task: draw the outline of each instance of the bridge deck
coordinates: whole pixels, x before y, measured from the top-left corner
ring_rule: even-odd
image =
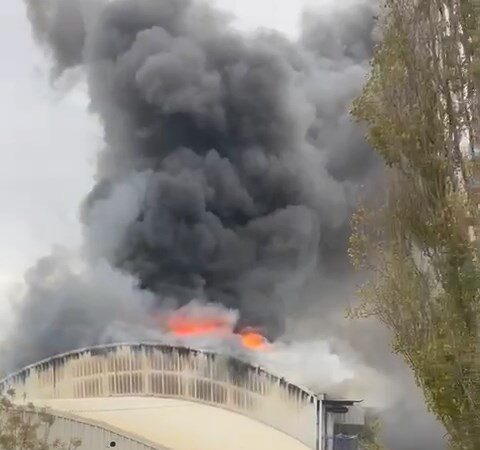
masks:
[[[224,409],[177,399],[171,399],[147,397],[111,397],[103,398],[41,400],[35,402],[37,406],[44,405],[56,410],[65,412],[96,421],[121,429],[131,434],[140,436],[161,446],[175,450],[308,450],[308,447],[291,437],[270,427],[241,415]]]

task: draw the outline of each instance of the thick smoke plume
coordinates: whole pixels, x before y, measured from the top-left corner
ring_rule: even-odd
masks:
[[[305,21],[304,32],[297,43],[272,32],[246,37],[232,30],[226,17],[206,5],[186,0],[50,1],[39,3],[33,0],[27,4],[36,35],[52,52],[58,74],[80,65],[87,72],[92,112],[99,116],[105,131],[105,149],[99,156],[97,182],[82,207],[87,257],[107,259],[112,266],[139,279],[139,288],[156,294],[160,306],[167,300],[183,305],[197,298],[240,310],[240,325],[259,327],[272,339],[284,331],[285,310],[297,302],[306,279],[317,272],[319,265],[328,268],[345,259],[345,239],[348,221],[357,190],[371,170],[373,158],[348,117],[348,106],[364,80],[366,61],[372,46],[373,8],[365,1]],[[51,353],[48,345],[38,356]],[[78,301],[65,307],[79,309]]]
[[[156,328],[155,316],[195,301],[220,304],[230,315],[233,335],[249,325],[272,339],[290,335],[300,328],[307,339],[299,344],[277,344],[275,351],[261,358],[265,364],[317,389],[346,390],[348,396],[372,391],[382,377],[362,361],[341,362],[327,343],[315,345],[314,340],[339,330],[341,321],[330,320],[343,312],[354,283],[345,257],[349,217],[364,186],[367,190],[380,167],[347,114],[352,99],[361,90],[372,49],[375,9],[369,0],[342,1],[305,16],[301,36],[293,42],[277,32],[264,32],[246,36],[232,28],[227,16],[202,3],[188,0],[25,0],[35,35],[54,59],[54,76],[60,77],[74,69],[84,71],[88,81],[91,111],[103,124],[105,148],[100,152],[95,185],[80,209],[85,241],[80,256],[57,251],[37,264],[27,273],[25,291],[17,307],[16,327],[8,340],[3,360],[9,370],[71,348],[120,340],[167,338]],[[301,374],[292,369],[314,352],[318,355]],[[398,449],[419,448],[415,439],[400,437]],[[303,321],[314,312],[315,325]],[[308,376],[321,371],[323,378]]]

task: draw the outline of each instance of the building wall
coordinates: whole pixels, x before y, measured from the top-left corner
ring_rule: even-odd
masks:
[[[118,397],[108,397],[76,399],[39,400],[42,406],[50,407],[56,411],[66,411],[70,414],[81,419],[85,418],[102,424],[108,428],[119,429],[131,436],[141,438],[173,450],[303,450],[313,450],[292,437],[245,415],[207,404],[177,398],[145,397]]]
[[[47,433],[47,440],[51,444],[58,439],[68,446],[72,439],[79,439],[81,443],[77,450],[99,450],[108,448],[118,450],[169,450],[153,443],[144,442],[136,437],[129,436],[122,430],[115,431],[110,427],[106,428],[102,424],[82,418],[69,416],[65,414],[57,413],[53,413],[55,420],[53,424],[48,431],[43,424],[38,431],[42,437]],[[36,419],[33,416],[32,421]]]
[[[225,356],[182,348],[150,344],[99,347],[78,351],[58,356],[36,364],[8,377],[0,383],[0,391],[13,387],[16,391],[17,398],[35,402],[36,399],[88,398],[119,396],[150,396],[185,399],[221,407],[247,416],[277,429],[298,440],[310,448],[315,448],[316,434],[316,396],[306,390],[285,381],[261,369]]]

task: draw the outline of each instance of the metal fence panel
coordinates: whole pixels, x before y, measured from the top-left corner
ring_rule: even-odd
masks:
[[[46,437],[48,442],[52,445],[55,440],[59,440],[68,446],[72,439],[79,439],[81,443],[77,450],[100,450],[108,448],[118,450],[168,450],[161,446],[141,440],[137,438],[128,436],[121,430],[116,431],[94,421],[58,413],[51,413],[55,420],[49,429],[44,425],[40,426],[38,430],[39,435],[42,439]],[[30,416],[30,420],[35,423],[36,419],[35,413],[26,413]]]

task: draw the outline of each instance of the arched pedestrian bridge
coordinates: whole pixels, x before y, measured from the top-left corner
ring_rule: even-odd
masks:
[[[184,348],[153,344],[123,344],[84,349],[56,356],[28,367],[0,381],[0,390],[15,389],[17,401],[33,402],[36,406],[48,406],[58,418],[52,433],[59,437],[75,436],[82,439],[82,449],[94,450],[112,445],[121,450],[144,449],[197,450],[303,450],[312,449],[331,450],[334,446],[333,436],[339,423],[351,428],[363,424],[363,412],[351,402],[335,402],[286,381],[262,369],[227,356]],[[356,449],[354,439],[335,448]]]

